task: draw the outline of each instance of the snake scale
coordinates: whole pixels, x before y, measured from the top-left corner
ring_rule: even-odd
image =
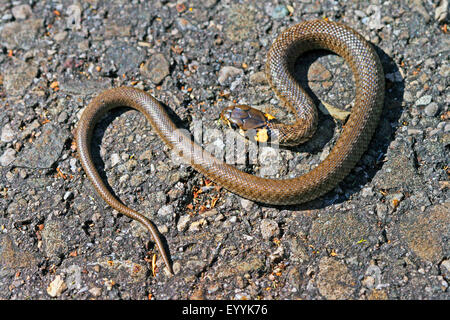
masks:
[[[343,57],[352,70],[356,88],[355,102],[350,116],[333,148],[325,160],[309,172],[296,178],[286,179],[270,179],[258,177],[241,171],[212,156],[175,125],[160,103],[150,95],[138,89],[127,87],[121,87],[107,90],[98,95],[85,109],[78,124],[76,132],[76,140],[80,161],[88,177],[101,197],[113,208],[129,217],[142,223],[150,232],[170,272],[172,272],[170,261],[155,225],[143,215],[129,208],[113,196],[102,180],[93,163],[90,146],[93,131],[96,123],[111,109],[122,106],[130,107],[143,113],[159,136],[170,148],[189,161],[193,168],[228,190],[245,198],[259,202],[278,205],[297,204],[309,201],[322,195],[331,190],[350,172],[367,148],[379,120],[384,98],[384,77],[380,60],[372,47],[362,36],[352,29],[339,23],[323,20],[312,20],[295,25],[282,32],[274,42],[267,56],[266,75],[271,86],[285,107],[295,114],[296,120],[291,124],[274,124],[280,144],[292,145],[296,142],[303,142],[314,134],[317,122],[317,110],[311,99],[299,85],[292,75],[292,69],[297,58],[306,51],[317,49],[329,50]]]

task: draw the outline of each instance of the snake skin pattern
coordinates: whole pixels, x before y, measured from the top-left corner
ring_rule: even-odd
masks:
[[[83,113],[77,127],[76,140],[81,163],[88,177],[101,197],[113,208],[131,218],[143,223],[151,233],[160,251],[167,266],[171,270],[170,263],[155,226],[141,214],[127,207],[112,195],[100,177],[91,158],[90,143],[95,124],[104,114],[115,107],[126,106],[133,108],[143,113],[159,136],[167,145],[186,160],[199,172],[230,191],[248,199],[263,203],[279,205],[297,204],[309,201],[320,196],[333,189],[351,170],[365,151],[376,127],[382,108],[384,96],[384,76],[379,58],[369,43],[355,31],[341,24],[322,20],[315,20],[298,24],[284,31],[274,42],[268,54],[266,69],[266,74],[270,84],[284,105],[296,115],[296,121],[292,124],[274,124],[272,128],[278,135],[279,143],[289,145],[304,141],[314,134],[317,122],[317,111],[311,99],[293,77],[291,71],[297,57],[306,51],[314,49],[327,49],[343,57],[352,70],[356,88],[355,102],[350,116],[333,148],[326,159],[308,173],[292,179],[266,179],[243,172],[212,156],[182,131],[178,130],[160,103],[150,95],[138,89],[123,87],[108,90],[103,92],[90,103]]]

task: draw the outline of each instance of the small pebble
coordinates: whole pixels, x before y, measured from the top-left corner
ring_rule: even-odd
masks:
[[[99,297],[101,295],[102,289],[103,288],[98,287],[94,287],[90,289],[89,288],[89,292],[95,297]]]
[[[280,230],[279,229],[278,224],[276,221],[269,219],[263,219],[261,223],[260,228],[261,234],[264,239],[268,240],[279,235]]]
[[[72,172],[77,172],[77,159],[73,158],[72,157],[69,161],[70,168]]]
[[[60,123],[62,123],[66,122],[67,118],[68,120],[68,116],[67,112],[63,111],[59,114],[57,121]]]
[[[280,6],[276,6],[271,13],[272,18],[275,19],[281,19],[288,15],[289,15],[289,11],[287,7],[283,5],[278,5]]]
[[[73,197],[73,193],[72,191],[68,191],[64,194],[63,198],[65,201],[69,200]]]
[[[185,231],[187,229],[187,225],[191,218],[189,214],[188,214],[181,216],[177,224],[177,230],[180,232]]]
[[[143,65],[140,70],[143,75],[148,78],[155,84],[159,84],[163,81],[165,77],[170,74],[169,66],[170,67],[169,63],[163,54],[153,54]]]
[[[400,73],[400,72],[396,71],[398,72],[386,74],[386,76],[385,77],[392,82],[400,82],[404,79],[403,78]]]
[[[250,75],[249,79],[251,84],[266,84],[267,82],[266,76],[264,72],[262,70],[261,72],[257,72]]]
[[[115,153],[114,152],[111,156],[111,167],[113,167],[119,163],[120,163],[121,160],[119,154]]]
[[[12,163],[15,159],[16,152],[14,149],[10,148],[8,148],[3,154],[0,158],[0,165],[2,166],[6,166]]]
[[[411,92],[409,91],[405,91],[404,93],[404,97],[403,97],[406,102],[413,102],[414,100],[414,98]]]
[[[82,29],[81,28],[81,22],[82,8],[79,4],[75,2],[74,4],[68,6],[66,11],[67,17],[66,21],[67,27],[73,31]]]
[[[174,211],[174,209],[172,205],[164,205],[158,210],[157,214],[161,216],[167,217],[172,215]]]
[[[249,211],[253,208],[253,206],[254,202],[247,199],[241,198],[241,205],[244,210],[248,212]]]
[[[169,230],[169,228],[165,225],[161,225],[157,227],[159,232],[162,234],[166,234]]]
[[[194,232],[198,231],[206,225],[207,223],[206,219],[202,218],[203,219],[200,219],[191,223],[190,227],[189,225],[189,230],[190,232]]]
[[[12,8],[12,14],[16,20],[23,20],[28,18],[32,16],[32,11],[30,6],[26,4],[22,5],[19,5]]]
[[[443,22],[447,19],[448,13],[448,9],[449,1],[447,0],[442,0],[439,2],[439,6],[436,7],[435,12],[435,20],[437,20],[439,22]]]
[[[426,95],[421,97],[416,101],[415,105],[417,106],[426,105],[427,105],[431,103],[432,97],[431,95]]]
[[[415,135],[422,134],[423,132],[423,130],[411,128],[408,128],[407,130],[407,134],[410,135]]]
[[[218,81],[221,85],[225,85],[227,80],[233,79],[234,78],[243,74],[243,70],[242,69],[230,66],[225,66],[221,68],[219,72]]]
[[[376,208],[377,217],[381,220],[383,220],[388,212],[388,208],[385,204],[381,203],[377,203]]]
[[[3,126],[1,134],[1,141],[4,142],[11,142],[16,137],[16,133],[12,129],[10,124],[8,123]]]
[[[8,21],[12,20],[13,16],[12,14],[8,13],[5,14],[1,17],[2,21]]]
[[[375,284],[375,278],[371,276],[366,276],[361,282],[363,286],[367,287],[368,288],[373,288]]]
[[[58,297],[67,289],[67,285],[66,284],[60,275],[57,275],[47,288],[47,293],[52,297]]]
[[[425,107],[424,112],[428,117],[433,117],[437,115],[439,108],[438,104],[434,102],[432,103],[431,103]]]
[[[443,260],[440,266],[441,272],[442,273],[444,274],[447,279],[450,279],[450,260],[446,259],[447,260]]]
[[[64,31],[56,33],[53,37],[54,40],[58,42],[62,41],[67,37],[68,33],[67,31]]]
[[[128,180],[130,176],[128,174],[124,174],[120,176],[119,181],[121,183],[123,183],[127,181]]]
[[[448,123],[444,126],[444,131],[445,133],[450,132],[450,122]]]
[[[363,188],[361,194],[364,197],[372,196],[373,194],[373,188],[371,187],[365,187],[367,188]]]

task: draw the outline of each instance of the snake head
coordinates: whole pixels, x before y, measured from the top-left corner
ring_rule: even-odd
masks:
[[[246,133],[251,130],[255,130],[254,140],[258,142],[267,142],[270,137],[270,132],[269,123],[274,117],[258,110],[247,105],[237,105],[233,106],[227,107],[222,110],[220,117],[223,123],[235,130],[239,130],[240,135],[246,136]]]

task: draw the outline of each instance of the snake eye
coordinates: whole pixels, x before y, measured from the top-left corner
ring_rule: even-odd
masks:
[[[235,122],[229,121],[228,124],[233,130],[238,130],[239,128],[238,126]]]

